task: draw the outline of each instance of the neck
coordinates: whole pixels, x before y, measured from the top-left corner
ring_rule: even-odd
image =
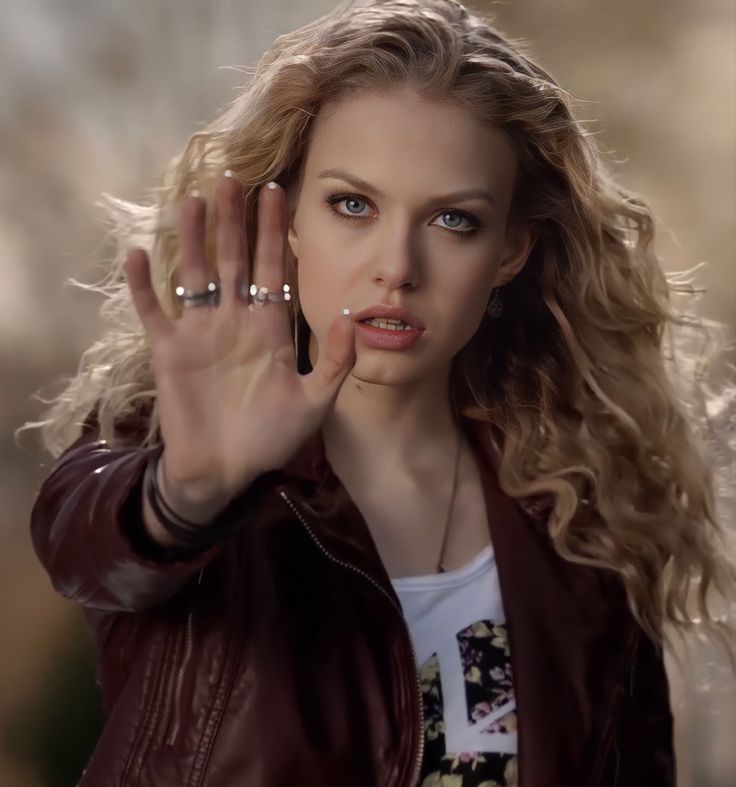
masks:
[[[322,427],[327,458],[331,465],[349,475],[356,473],[378,477],[388,474],[394,479],[419,479],[437,475],[438,466],[443,468],[443,474],[454,460],[458,427],[453,416],[448,387],[450,363],[432,375],[401,384],[391,385],[366,382],[351,374],[346,378]]]

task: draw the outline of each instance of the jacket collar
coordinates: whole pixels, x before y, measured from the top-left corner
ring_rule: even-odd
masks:
[[[307,439],[289,461],[281,468],[280,473],[285,479],[290,496],[298,501],[310,516],[310,526],[325,548],[375,577],[398,603],[397,598],[364,518],[333,469],[327,457],[323,434],[321,428]],[[495,532],[501,519],[513,530],[531,526],[546,535],[548,514],[554,506],[554,495],[544,494],[522,499],[511,498],[502,491],[497,481],[500,453],[486,422],[463,417],[460,424],[474,451],[479,463],[489,521],[491,542],[504,535]]]

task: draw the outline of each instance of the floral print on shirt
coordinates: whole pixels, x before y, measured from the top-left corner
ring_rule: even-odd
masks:
[[[439,661],[436,652],[422,664],[420,671],[424,704],[425,728],[425,744],[420,783],[421,787],[518,787],[518,763],[516,754],[489,751],[447,752],[445,744],[445,725]],[[463,629],[456,635],[463,670],[468,722],[473,725],[514,700],[514,695],[507,630],[505,625],[488,620],[481,620]],[[516,713],[512,710],[481,728],[483,733],[516,733]]]

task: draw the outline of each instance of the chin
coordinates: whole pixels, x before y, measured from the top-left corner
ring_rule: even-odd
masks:
[[[358,381],[370,384],[389,386],[399,386],[414,382],[427,374],[429,370],[420,370],[417,366],[416,361],[407,357],[404,351],[382,351],[369,349],[368,352],[372,353],[374,357],[369,357],[359,351],[357,360],[349,376]]]

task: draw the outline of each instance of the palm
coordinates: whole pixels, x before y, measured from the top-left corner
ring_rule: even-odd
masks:
[[[184,309],[181,317],[173,322],[164,315],[152,290],[146,252],[133,252],[128,259],[128,272],[134,302],[150,338],[162,437],[166,450],[166,467],[180,483],[209,481],[235,495],[243,479],[282,465],[319,425],[346,375],[353,352],[353,321],[338,317],[333,322],[325,351],[309,376],[298,373],[286,303],[249,306],[237,295],[237,280],[248,277],[248,265],[237,252],[243,247],[234,183],[226,177],[218,190],[218,215],[223,217],[218,228],[218,267],[222,291],[220,305]],[[254,280],[274,293],[283,281],[283,231],[277,213],[281,191],[266,195],[274,204],[260,196],[259,231]],[[182,213],[182,278],[184,287],[198,292],[205,289],[207,277],[203,263],[203,207],[190,201]]]

